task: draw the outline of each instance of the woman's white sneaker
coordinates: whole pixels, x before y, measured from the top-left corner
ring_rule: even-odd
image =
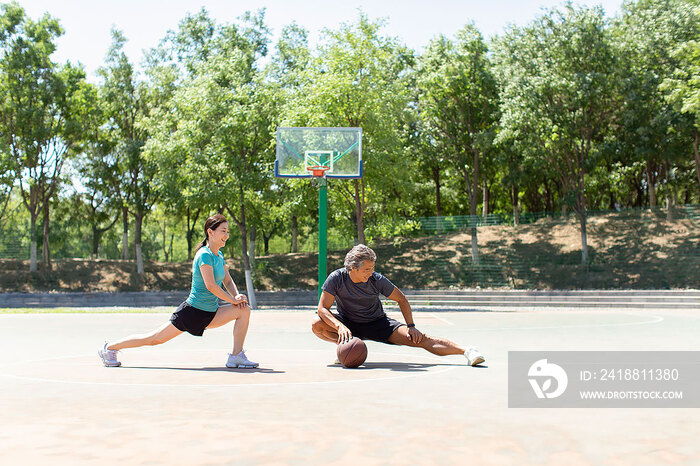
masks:
[[[467,360],[469,365],[474,366],[485,362],[485,359],[481,353],[474,347],[470,347],[465,351],[464,355]]]
[[[121,366],[121,362],[117,361],[117,350],[108,350],[107,347],[108,343],[106,341],[103,348],[99,349],[98,353],[105,367],[117,367]]]
[[[245,355],[244,351],[241,351],[238,355],[229,354],[227,362],[225,367],[232,368],[257,368],[259,365],[259,363],[251,361]]]

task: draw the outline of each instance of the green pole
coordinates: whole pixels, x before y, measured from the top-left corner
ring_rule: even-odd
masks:
[[[322,291],[322,286],[325,281],[327,274],[327,181],[325,177],[321,177],[319,180],[319,225],[318,248],[318,295],[320,299]]]

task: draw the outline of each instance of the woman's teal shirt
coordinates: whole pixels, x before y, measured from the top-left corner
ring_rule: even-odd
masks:
[[[191,290],[189,296],[186,301],[192,306],[205,311],[216,312],[218,308],[219,298],[207,289],[201,273],[200,267],[204,264],[212,266],[214,274],[214,278],[217,285],[222,286],[225,275],[225,261],[221,250],[216,256],[207,246],[203,246],[196,253],[193,263],[193,269]]]

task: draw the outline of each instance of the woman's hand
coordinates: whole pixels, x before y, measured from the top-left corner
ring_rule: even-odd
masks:
[[[344,325],[341,323],[338,328],[337,330],[338,336],[338,342],[336,343],[340,344],[344,343],[348,341],[352,338],[352,334],[348,328]]]
[[[233,297],[233,301],[232,304],[236,305],[243,304],[247,304],[247,299],[246,295],[242,294],[239,293]]]

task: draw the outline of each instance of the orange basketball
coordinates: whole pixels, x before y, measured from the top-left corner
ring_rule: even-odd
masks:
[[[337,345],[337,355],[338,359],[343,366],[347,368],[356,368],[365,362],[367,355],[367,348],[364,342],[356,337],[354,337],[347,342]]]

